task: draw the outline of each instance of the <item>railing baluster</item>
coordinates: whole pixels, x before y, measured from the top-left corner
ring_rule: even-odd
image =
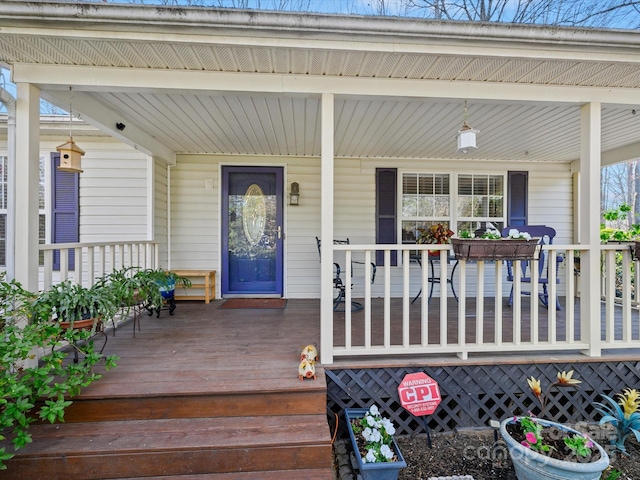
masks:
[[[402,329],[403,327],[402,343],[405,348],[409,347],[410,341],[410,310],[409,312],[410,304],[410,259],[408,250],[404,250],[402,255],[403,269],[403,285],[402,306],[403,304],[402,313]]]
[[[547,257],[548,275],[548,295],[547,302],[549,338],[549,342],[552,344],[556,344],[557,334],[557,312],[556,308],[557,302],[557,272],[556,268],[557,262],[557,251],[554,249],[549,249]]]
[[[484,301],[485,279],[485,266],[483,261],[482,265],[478,265],[477,272],[476,317],[476,344],[478,345],[483,343],[483,334],[484,312]],[[461,310],[458,315],[464,318],[466,314],[464,310]]]
[[[502,298],[503,280],[503,263],[498,260],[495,264],[495,314],[494,318],[495,340],[496,345],[501,345],[503,332],[502,328],[503,324],[502,314],[503,310]]]
[[[391,252],[387,248],[384,253],[385,272],[384,283],[384,319],[383,323],[384,341],[384,346],[386,350],[390,347],[390,337],[391,315],[391,307],[390,302],[391,298]]]
[[[512,304],[513,312],[512,326],[513,336],[513,342],[516,346],[521,344],[521,262],[517,260],[513,262],[513,300]]]
[[[626,249],[622,251],[622,320],[623,324],[622,328],[623,342],[629,342],[632,337],[632,327],[631,304],[631,264],[630,251]]]
[[[421,303],[421,343],[423,347],[427,347],[429,342],[429,303],[428,299],[429,275],[427,265],[425,262],[427,259],[425,255],[425,250],[418,252],[420,256],[420,264],[422,265],[421,272],[421,296],[422,294]]]
[[[565,304],[566,326],[566,340],[569,344],[574,342],[574,326],[575,304],[575,273],[574,250],[566,250],[565,257],[565,262],[567,270],[566,273],[566,300]]]
[[[351,334],[352,330],[352,290],[350,287],[352,279],[352,251],[348,249],[345,253],[345,276],[344,280],[346,288],[345,289],[345,300],[344,304],[345,308],[345,346],[347,349],[351,349],[352,343]]]
[[[43,286],[43,290],[45,290],[52,285],[53,269],[53,260],[54,250],[45,250],[44,253],[44,267]]]
[[[608,250],[605,254],[605,264],[606,268],[604,276],[606,277],[604,294],[605,296],[605,302],[606,342],[612,342],[615,340],[615,313],[614,309],[615,305],[615,274],[616,270],[615,261],[615,256],[616,252],[613,250]]]

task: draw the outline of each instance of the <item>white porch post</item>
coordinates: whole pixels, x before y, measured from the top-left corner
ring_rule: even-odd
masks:
[[[580,329],[581,341],[589,343],[589,348],[581,353],[596,357],[601,356],[601,320],[600,297],[600,254],[599,223],[600,201],[601,136],[601,103],[588,103],[581,108],[581,136],[579,214],[580,242],[589,246],[589,250],[581,252],[581,268]]]
[[[40,92],[36,86],[26,83],[17,83],[16,118],[16,137],[15,200],[16,218],[21,220],[15,223],[15,231],[8,234],[14,234],[15,244],[15,277],[28,291],[38,292],[38,254],[39,232],[38,212],[39,194],[39,126]]]
[[[320,355],[322,364],[333,364],[333,288],[332,284],[333,264],[334,190],[334,94],[323,93],[321,99],[321,244],[322,248],[321,277],[320,334]]]

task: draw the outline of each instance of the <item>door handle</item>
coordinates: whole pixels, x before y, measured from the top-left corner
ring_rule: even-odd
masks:
[[[283,237],[282,231],[282,227],[280,226],[278,226],[277,229],[277,237],[278,239],[282,239]]]

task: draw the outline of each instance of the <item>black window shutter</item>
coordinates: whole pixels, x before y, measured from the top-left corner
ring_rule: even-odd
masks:
[[[66,243],[79,242],[79,175],[75,173],[60,171],[56,168],[60,163],[60,153],[51,153],[52,163],[52,226],[51,231],[52,239],[52,243]],[[60,270],[60,253],[58,249],[54,254],[53,266],[54,270]],[[69,251],[69,271],[75,268],[75,251]]]
[[[376,244],[397,244],[397,169],[383,168],[376,168]],[[376,251],[376,265],[384,265],[384,251]],[[391,265],[397,265],[397,251],[391,251]]]
[[[528,171],[508,171],[507,200],[507,227],[527,225],[528,223]]]

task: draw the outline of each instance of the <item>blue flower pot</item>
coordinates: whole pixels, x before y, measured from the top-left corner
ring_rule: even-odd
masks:
[[[406,467],[407,465],[394,438],[392,444],[395,453],[399,461],[393,462],[363,463],[362,459],[359,453],[355,437],[351,427],[351,420],[363,418],[369,409],[354,408],[349,409],[345,409],[345,415],[351,441],[360,472],[363,480],[397,480],[400,470]]]
[[[165,300],[172,298],[174,296],[175,286],[175,282],[172,278],[168,278],[166,282],[158,282],[160,292],[162,296]]]
[[[555,459],[534,451],[522,445],[511,437],[507,431],[505,426],[516,423],[513,417],[503,420],[500,427],[500,432],[507,445],[518,480],[539,480],[556,479],[579,480],[597,480],[601,478],[601,474],[609,464],[609,457],[606,452],[598,443],[594,442],[594,448],[600,452],[600,459],[594,462],[588,462],[584,463]],[[577,431],[562,424],[542,419],[535,420],[545,427],[550,426],[572,434],[582,434]]]

